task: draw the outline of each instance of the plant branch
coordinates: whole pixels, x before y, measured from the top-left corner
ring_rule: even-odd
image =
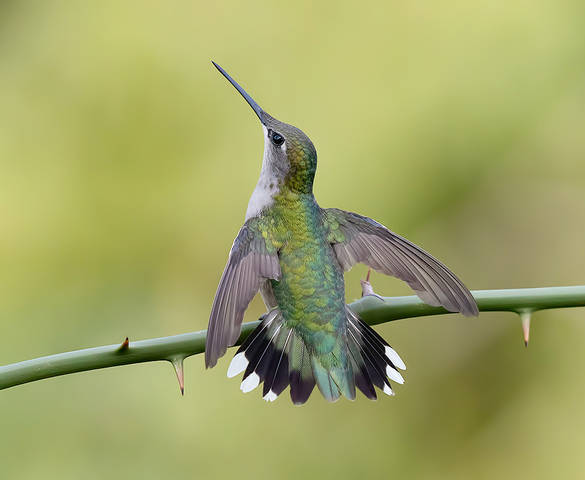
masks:
[[[206,330],[185,334],[131,342],[126,339],[123,343],[80,350],[37,358],[0,367],[0,390],[18,385],[56,376],[122,365],[163,360],[173,363],[182,391],[183,377],[183,358],[203,352],[205,348]],[[481,290],[472,292],[480,311],[497,311],[514,312],[525,316],[535,311],[547,309],[585,306],[585,285],[581,286],[498,290]],[[368,324],[373,325],[400,319],[449,313],[444,308],[428,306],[415,296],[389,297],[366,296],[349,305]],[[244,323],[238,345],[252,332],[260,321]]]

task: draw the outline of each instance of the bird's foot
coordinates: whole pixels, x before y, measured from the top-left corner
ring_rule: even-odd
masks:
[[[371,269],[368,269],[368,272],[365,280],[360,280],[360,281],[362,288],[362,298],[368,296],[373,296],[377,298],[382,301],[384,301],[384,299],[379,295],[375,293],[373,288],[370,282],[370,279]]]

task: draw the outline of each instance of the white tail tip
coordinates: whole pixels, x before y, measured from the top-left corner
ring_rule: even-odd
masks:
[[[247,393],[253,390],[258,386],[260,381],[260,377],[254,372],[253,372],[242,382],[240,388],[242,392]]]
[[[385,354],[388,359],[397,367],[403,370],[407,369],[405,364],[400,357],[396,352],[396,351],[389,346],[385,345]]]
[[[403,384],[404,380],[401,374],[396,370],[391,367],[391,366],[387,365],[386,368],[386,374],[390,379],[399,384]]]
[[[384,393],[390,396],[394,396],[395,395],[391,387],[386,384],[385,383],[383,390]]]
[[[263,398],[264,400],[268,402],[272,402],[276,400],[277,396],[271,389]]]
[[[244,371],[249,363],[245,356],[244,352],[241,352],[235,355],[230,364],[227,371],[227,378],[231,378],[235,376]]]

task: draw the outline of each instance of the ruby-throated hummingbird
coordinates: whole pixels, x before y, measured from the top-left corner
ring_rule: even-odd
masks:
[[[309,138],[298,128],[275,119],[264,111],[225,70],[214,62],[215,66],[246,100],[260,120],[264,134],[264,153],[260,177],[249,202],[244,223],[232,246],[211,310],[205,354],[206,367],[211,368],[239,338],[244,312],[259,289],[268,310],[261,323],[247,338],[237,352],[228,369],[228,378],[245,371],[240,389],[246,393],[264,382],[263,399],[273,401],[289,384],[291,399],[296,405],[306,402],[316,384],[327,401],[336,401],[341,395],[355,400],[357,386],[369,399],[376,399],[375,385],[386,394],[394,395],[389,379],[400,384],[404,381],[398,369],[405,370],[405,364],[394,350],[345,304],[344,273],[356,263],[364,263],[375,270],[404,280],[425,303],[467,315],[478,315],[478,308],[470,292],[456,276],[441,263],[417,246],[368,217],[336,209],[323,209],[317,204],[312,191],[317,162],[316,150]]]

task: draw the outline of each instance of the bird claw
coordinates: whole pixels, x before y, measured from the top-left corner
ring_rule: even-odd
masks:
[[[372,296],[378,299],[383,302],[385,301],[383,297],[375,293],[371,293],[373,294],[362,295],[365,296]]]
[[[384,301],[384,299],[379,295],[375,293],[373,288],[369,280],[370,280],[371,269],[368,269],[368,272],[365,280],[360,280],[360,281],[362,288],[362,298],[368,296],[372,296],[377,298],[382,301]]]

